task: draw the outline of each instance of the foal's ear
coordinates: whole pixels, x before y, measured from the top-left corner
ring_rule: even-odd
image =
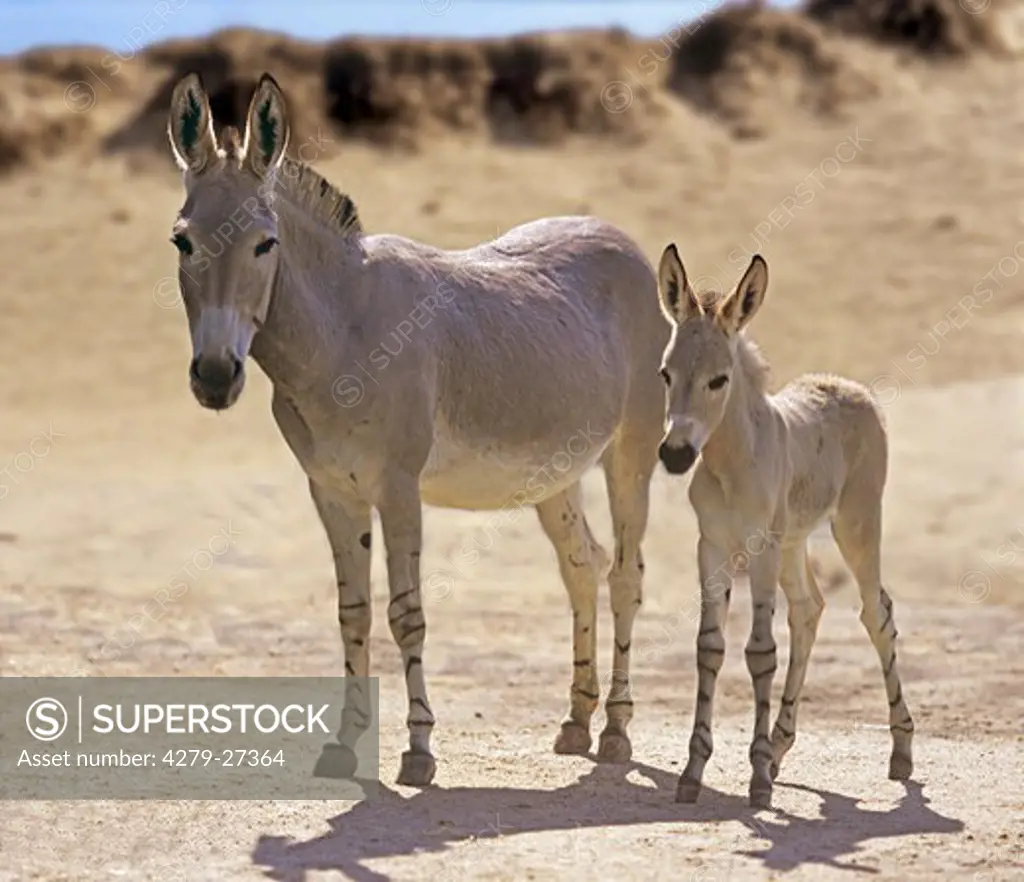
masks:
[[[201,172],[217,154],[217,146],[213,126],[213,119],[207,94],[198,73],[193,72],[184,76],[174,87],[171,99],[167,130],[176,162],[183,171]]]
[[[679,323],[693,316],[702,314],[702,309],[689,284],[685,270],[674,243],[670,243],[665,249],[661,257],[658,274],[658,283],[659,297],[663,313],[672,323]]]
[[[243,163],[259,177],[263,178],[277,170],[283,160],[290,133],[284,96],[275,79],[268,73],[264,73],[261,77],[249,104],[244,142],[245,148]]]
[[[717,315],[718,324],[728,333],[737,333],[752,319],[764,301],[768,280],[768,270],[766,261],[759,254],[755,254],[747,270],[730,296],[722,302]]]

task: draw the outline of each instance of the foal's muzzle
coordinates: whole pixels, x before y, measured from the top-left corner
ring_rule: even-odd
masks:
[[[217,410],[225,409],[236,402],[244,385],[244,377],[243,362],[232,354],[228,353],[222,356],[201,356],[193,359],[190,366],[190,378],[192,391],[199,403],[205,407]]]
[[[693,465],[697,458],[698,452],[692,445],[686,444],[680,447],[669,446],[665,441],[659,446],[658,455],[660,460],[670,474],[677,475],[685,474]]]

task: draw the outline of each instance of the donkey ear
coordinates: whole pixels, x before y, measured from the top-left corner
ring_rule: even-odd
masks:
[[[724,330],[728,333],[737,333],[752,319],[764,301],[768,280],[768,270],[766,261],[758,254],[754,254],[748,268],[733,292],[719,307],[717,319]]]
[[[247,114],[244,163],[259,177],[263,178],[275,171],[283,160],[290,133],[287,111],[283,94],[275,79],[267,72],[261,76],[250,102]]]
[[[168,123],[168,134],[176,162],[183,171],[201,172],[217,154],[217,146],[213,126],[213,120],[208,97],[198,72],[185,75],[175,86],[172,93]]]
[[[663,312],[671,322],[679,323],[691,317],[702,314],[702,309],[689,284],[687,276],[675,244],[671,243],[665,248],[660,261],[658,279],[659,297]]]

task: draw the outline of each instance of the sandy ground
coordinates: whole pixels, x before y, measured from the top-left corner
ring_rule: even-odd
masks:
[[[429,596],[426,671],[436,714],[437,786],[421,792],[392,785],[405,735],[402,672],[383,617],[386,591],[379,541],[374,543],[373,671],[381,676],[383,795],[367,803],[8,803],[0,823],[0,879],[534,880],[593,878],[632,880],[1019,879],[1024,873],[1024,420],[1024,288],[1018,275],[1024,252],[1021,67],[991,67],[908,82],[898,100],[872,105],[847,123],[786,129],[767,141],[732,142],[705,121],[677,107],[654,143],[628,152],[586,145],[524,152],[445,142],[421,158],[386,157],[356,146],[323,170],[356,197],[367,226],[464,246],[538,214],[587,211],[618,221],[656,258],[669,238],[677,241],[693,277],[731,284],[755,247],[767,255],[773,274],[767,304],[752,328],[782,381],[805,369],[834,369],[873,384],[888,411],[892,448],[883,566],[896,606],[904,689],[918,725],[915,779],[905,786],[887,780],[886,704],[877,659],[858,621],[858,598],[828,541],[815,542],[829,600],[807,684],[797,744],[786,762],[771,810],[752,812],[745,803],[752,694],[741,654],[750,614],[742,592],[733,607],[707,791],[695,808],[672,802],[692,718],[694,679],[695,526],[683,481],[658,473],[647,543],[646,602],[637,624],[633,765],[614,769],[550,752],[570,683],[570,615],[551,552],[531,515],[506,525],[448,596]],[[156,303],[151,291],[175,267],[168,231],[181,198],[175,177],[133,177],[118,163],[98,163],[82,171],[70,162],[0,182],[0,296],[5,328],[0,451],[6,469],[0,507],[0,672],[8,676],[89,673],[88,657],[113,641],[123,646],[104,674],[341,674],[329,554],[301,476],[268,415],[269,387],[256,371],[238,408],[220,417],[200,410],[186,389],[187,335],[181,308]],[[471,535],[486,540],[480,515],[431,509],[426,520],[425,574],[437,568]],[[185,571],[190,589],[164,616],[129,632],[150,597]],[[610,537],[600,476],[587,480],[587,505],[600,538]],[[777,208],[815,173],[814,197],[781,224]],[[202,571],[194,563],[225,532],[230,546]],[[602,668],[610,662],[609,614],[601,608]],[[787,648],[784,605],[775,620],[782,664]]]

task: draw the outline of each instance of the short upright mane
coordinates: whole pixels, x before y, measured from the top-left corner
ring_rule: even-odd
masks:
[[[363,229],[353,200],[305,163],[297,160],[285,159],[278,173],[277,185],[291,196],[295,202],[324,224],[346,236],[362,233]]]

